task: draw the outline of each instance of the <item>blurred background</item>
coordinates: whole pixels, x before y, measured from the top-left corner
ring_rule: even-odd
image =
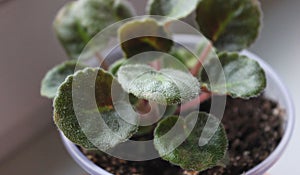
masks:
[[[66,55],[56,39],[52,29],[52,21],[58,11],[68,0],[0,0],[0,96],[0,174],[11,175],[60,175],[64,174],[79,175],[85,173],[69,156],[63,147],[56,129],[52,122],[52,104],[50,100],[40,97],[40,82],[47,70],[66,59]],[[286,84],[291,92],[296,108],[296,113],[300,113],[300,68],[300,0],[261,0],[264,16],[264,25],[260,37],[250,50],[262,58],[274,68]],[[292,140],[282,157],[269,172],[273,175],[281,175],[285,173],[300,174],[300,169],[297,167],[300,159],[300,121],[298,118]],[[138,13],[143,15],[145,0],[128,0],[138,8]]]

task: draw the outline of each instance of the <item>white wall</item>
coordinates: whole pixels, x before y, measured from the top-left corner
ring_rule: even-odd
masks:
[[[290,89],[296,108],[296,117],[295,130],[291,141],[286,151],[280,159],[270,171],[270,174],[274,175],[291,174],[300,174],[300,169],[298,168],[300,153],[300,121],[299,117],[300,107],[300,80],[299,82],[300,70],[299,66],[300,64],[300,0],[262,0],[264,15],[264,25],[260,37],[251,50],[264,59],[273,67],[283,80],[288,88]]]
[[[52,30],[52,22],[57,12],[68,0],[9,0],[0,3],[0,159],[14,150],[32,137],[40,132],[48,125],[52,125],[52,109],[50,100],[40,97],[40,82],[47,70],[55,65],[67,59],[65,54],[58,42]],[[143,6],[146,0],[130,0],[136,6]],[[143,14],[143,8],[139,8],[138,14]]]
[[[63,0],[10,0],[0,4],[0,158],[7,154],[17,146],[40,131],[50,123],[52,117],[51,110],[51,102],[39,96],[40,82],[46,71],[54,65],[63,61],[66,57],[55,38],[51,29],[52,21],[56,12],[64,2]]]
[[[53,33],[51,25],[53,19],[57,11],[67,0],[8,0],[2,4],[0,0],[0,159],[11,151],[34,135],[39,133],[48,125],[52,124],[52,115],[51,102],[39,96],[40,82],[46,71],[54,65],[66,59],[65,55]],[[294,97],[298,113],[300,104],[299,77],[300,71],[299,67],[300,59],[300,36],[299,32],[300,26],[300,0],[262,0],[264,10],[265,14],[264,27],[260,38],[251,50],[258,54],[273,66],[290,88]],[[272,174],[283,174],[289,170],[294,170],[298,163],[300,142],[296,137],[300,135],[300,120],[298,120],[296,130],[292,142],[283,157],[275,167],[271,170]],[[136,6],[143,6],[146,0],[129,0]],[[143,9],[139,8],[138,14],[143,14]]]

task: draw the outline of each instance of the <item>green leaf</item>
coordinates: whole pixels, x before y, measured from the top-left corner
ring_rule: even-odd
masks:
[[[265,89],[266,85],[266,77],[264,71],[256,61],[249,58],[245,56],[240,55],[237,53],[219,53],[219,60],[213,59],[205,66],[206,70],[202,70],[200,80],[201,84],[202,82],[202,87],[207,89],[215,93],[224,94],[229,95],[233,97],[245,98],[246,99],[252,97],[257,96]],[[216,62],[220,61],[224,72],[226,83],[219,77],[223,74],[217,69]],[[211,81],[208,80],[208,73],[210,76]]]
[[[147,136],[151,135],[152,136],[154,128],[155,128],[155,125],[151,125],[147,126],[139,126],[138,132],[132,137],[135,138],[133,137],[138,138],[139,142],[141,140],[148,140]]]
[[[121,59],[116,61],[111,65],[110,66],[108,71],[113,75],[116,76],[119,69],[122,65],[126,63],[127,60],[125,59]]]
[[[176,104],[185,102],[190,100],[198,96],[200,92],[200,87],[199,83],[196,78],[188,73],[177,70],[171,69],[164,69],[157,71],[151,67],[146,65],[141,64],[137,64],[133,65],[128,64],[121,67],[118,72],[118,79],[124,90],[128,92],[133,94],[139,98],[145,99],[156,102],[160,104]]]
[[[139,20],[134,20],[126,23],[120,27],[119,32],[119,37],[122,48],[126,58],[129,58],[135,55],[149,51],[156,51],[167,52],[172,48],[173,42],[168,33],[164,30],[163,26],[159,25],[154,19],[150,18]]]
[[[137,117],[136,115],[126,111],[126,109],[117,112],[114,108],[112,98],[112,84],[120,88],[113,92],[117,96],[123,96],[120,85],[118,83],[111,74],[100,69],[94,68],[87,68],[77,72],[73,75],[69,76],[64,83],[60,86],[58,94],[54,101],[54,119],[55,123],[68,139],[77,144],[87,149],[93,149],[98,148],[103,151],[107,150],[128,139],[137,131]]]
[[[254,42],[258,35],[261,22],[260,20],[261,16],[260,4],[259,4],[258,0],[232,0],[224,2],[224,0],[202,0],[199,4],[196,13],[197,16],[196,19],[202,33],[211,40],[216,48],[220,51],[236,51],[241,50],[250,46]]]
[[[222,161],[225,156],[226,151],[228,143],[226,135],[224,128],[218,119],[212,115],[206,113],[200,112],[194,112],[189,114],[185,119],[177,116],[172,116],[162,120],[159,122],[154,132],[154,144],[160,155],[163,159],[168,161],[173,164],[178,165],[184,169],[191,170],[202,171],[215,166],[220,165],[220,161]],[[205,140],[206,142],[200,146],[201,139]]]
[[[166,18],[162,21],[167,22],[171,20],[177,20],[186,17],[190,14],[196,9],[197,5],[200,0],[189,0],[188,2],[185,0],[150,0],[147,6],[147,11],[149,15],[157,15],[166,17],[170,17],[168,18]]]
[[[73,74],[76,67],[77,71],[86,67],[80,64],[75,61],[66,61],[61,64],[56,66],[47,72],[47,73],[43,79],[41,85],[41,95],[45,97],[52,98],[53,98],[56,96],[58,87],[65,81],[66,77]]]
[[[105,44],[105,40],[103,43],[97,43],[88,49],[85,50],[85,53],[82,53],[83,49],[92,38],[106,27],[120,20],[128,18],[133,16],[133,13],[125,1],[115,0],[77,0],[79,1],[70,2],[65,5],[59,12],[56,17],[54,23],[54,28],[58,38],[68,54],[71,58],[76,59],[82,54],[89,57],[95,53],[99,44]]]

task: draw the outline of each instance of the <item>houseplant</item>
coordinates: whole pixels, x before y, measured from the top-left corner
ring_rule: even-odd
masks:
[[[257,37],[260,24],[260,15],[259,3],[254,0],[232,0],[224,2],[220,0],[197,0],[188,2],[182,1],[170,1],[154,0],[149,2],[147,10],[150,15],[161,15],[165,17],[150,16],[129,19],[119,23],[118,21],[133,16],[131,9],[125,1],[109,0],[79,0],[68,4],[62,8],[54,22],[54,26],[58,37],[72,60],[64,63],[50,70],[43,80],[41,94],[50,98],[54,98],[54,121],[67,138],[76,144],[97,154],[106,157],[106,153],[112,155],[130,160],[141,160],[139,153],[144,156],[151,149],[144,145],[135,149],[133,155],[128,148],[129,138],[141,142],[154,134],[153,144],[157,152],[162,159],[187,170],[193,170],[193,172],[186,171],[183,173],[197,173],[216,166],[226,166],[230,160],[226,154],[228,143],[224,127],[221,122],[222,114],[227,95],[237,98],[247,99],[259,96],[266,87],[266,74],[258,62],[237,52],[249,46]],[[194,11],[196,15],[196,20],[203,35],[193,45],[198,47],[193,50],[172,39],[170,33],[172,22],[187,16]],[[123,53],[125,58],[111,64],[101,57],[114,57],[114,54],[100,54],[107,46],[114,47],[109,44],[111,33],[118,36]],[[217,111],[202,112],[198,105],[211,98],[213,94],[218,94],[219,104]],[[94,55],[99,58],[102,67],[91,68],[89,58]],[[212,97],[208,109],[214,108],[214,102]],[[96,40],[98,32],[103,32]],[[156,156],[151,153],[150,157]],[[117,22],[117,25],[110,25]]]

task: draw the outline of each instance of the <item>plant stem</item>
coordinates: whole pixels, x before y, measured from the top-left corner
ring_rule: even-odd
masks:
[[[207,100],[211,97],[212,94],[207,92],[202,92],[198,97],[192,100],[187,103],[184,104],[177,109],[176,113],[179,113],[181,111],[185,111],[191,108],[196,106],[197,105],[198,105]]]
[[[97,52],[96,51],[95,55],[98,60],[99,61],[101,65],[99,66],[106,70],[108,70],[109,67],[105,62],[104,58]]]
[[[154,124],[158,119],[160,115],[159,109],[158,108],[158,104],[152,101],[142,100],[140,100],[137,105],[136,108],[136,109],[139,114],[140,120],[140,125],[141,123],[144,127],[144,124],[148,125],[150,124]]]
[[[136,108],[137,112],[141,114],[142,115],[150,112],[151,108],[148,101],[143,99],[141,100],[139,100],[136,106]]]
[[[166,31],[170,32],[170,28],[172,23],[170,20],[169,22],[165,23],[164,28]]]
[[[160,60],[156,60],[151,63],[150,64],[154,69],[159,70],[160,70],[161,66]]]
[[[207,46],[206,46],[204,50],[201,54],[199,58],[197,63],[190,71],[192,75],[196,76],[203,64],[205,60],[209,54],[212,48],[212,44],[210,41]]]

